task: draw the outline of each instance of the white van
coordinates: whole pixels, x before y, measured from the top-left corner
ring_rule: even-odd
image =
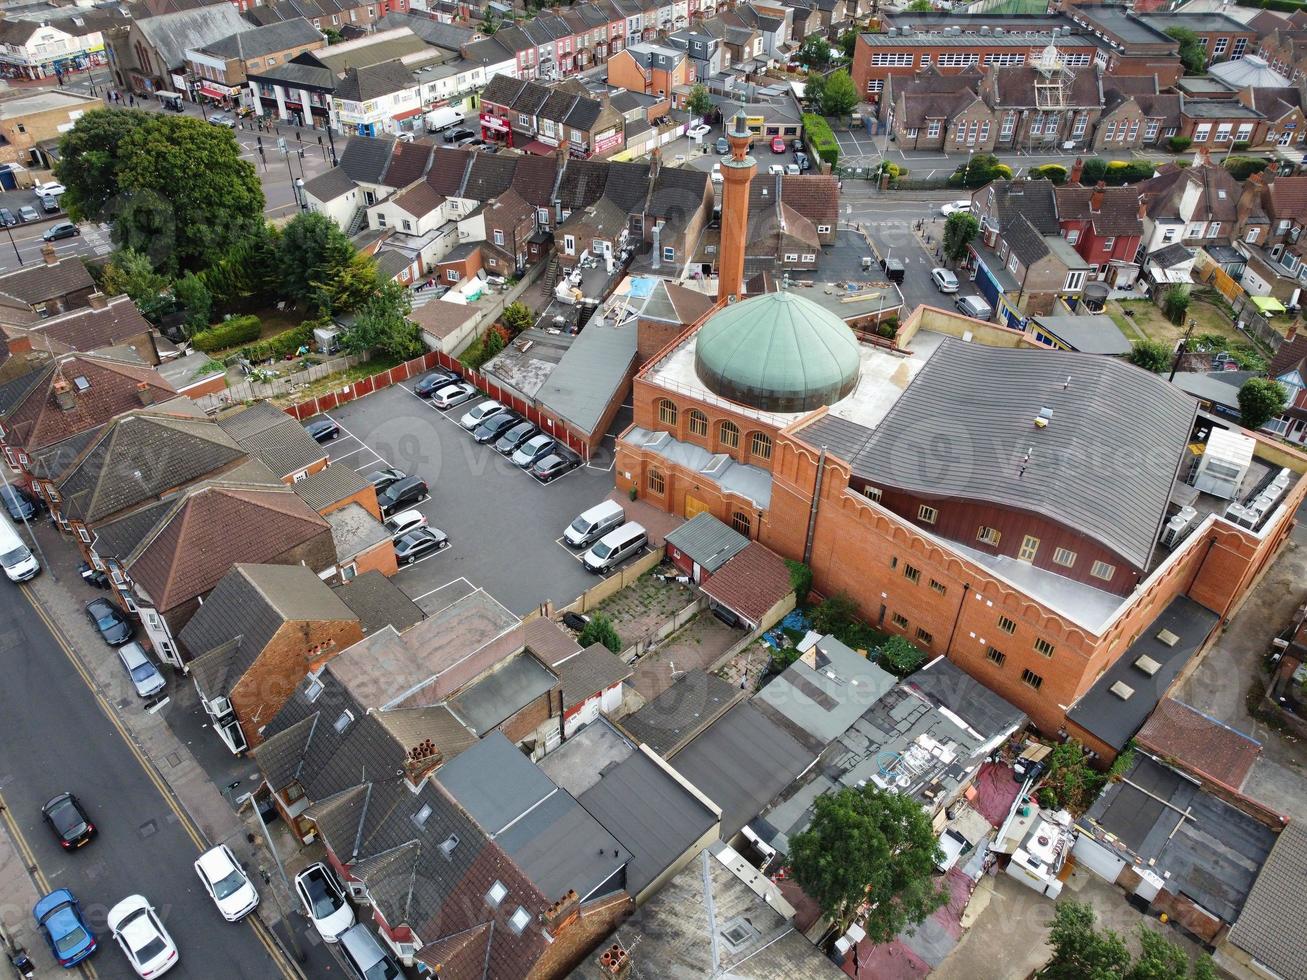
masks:
[[[33,578],[40,570],[39,563],[6,516],[0,515],[0,566],[11,581],[20,582]]]
[[[626,520],[625,512],[621,504],[612,500],[605,500],[582,513],[569,525],[563,536],[566,543],[573,548],[586,547],[612,530],[624,524]]]
[[[644,548],[647,543],[647,533],[641,524],[631,522],[621,526],[603,536],[583,557],[583,563],[588,570],[595,573],[602,573],[615,567]]]

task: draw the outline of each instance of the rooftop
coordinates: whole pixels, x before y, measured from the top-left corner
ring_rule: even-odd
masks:
[[[741,464],[722,454],[715,455],[696,445],[675,439],[668,432],[654,432],[633,426],[621,438],[632,445],[644,449],[689,469],[696,470],[702,478],[710,480],[728,490],[744,496],[765,508],[769,505],[772,482],[770,472],[749,464]]]
[[[330,526],[338,563],[343,566],[353,559],[390,540],[390,532],[383,524],[359,503],[351,502],[327,513],[324,518]]]
[[[538,698],[546,694],[558,683],[558,679],[534,657],[524,651],[506,659],[485,675],[466,687],[449,702],[450,709],[471,730],[479,735],[484,735]]]
[[[672,546],[709,573],[714,573],[744,549],[749,543],[749,539],[707,512],[703,512],[666,534],[666,543]]]
[[[371,570],[356,576],[348,582],[335,588],[336,595],[358,616],[363,634],[367,636],[388,626],[402,634],[425,618],[425,612],[396,585],[378,570]]]
[[[637,748],[602,714],[595,721],[585,725],[555,749],[551,751],[537,764],[561,788],[578,797],[600,780],[603,771],[629,757]]]
[[[1032,319],[1038,327],[1065,343],[1073,350],[1089,354],[1124,356],[1131,352],[1132,346],[1111,318],[1106,316],[1037,316]]]
[[[1228,936],[1229,942],[1253,955],[1258,962],[1285,980],[1307,980],[1307,963],[1302,954],[1302,937],[1307,928],[1307,904],[1302,899],[1302,882],[1307,879],[1307,824],[1293,820],[1280,834],[1263,864],[1238,918]]]
[[[620,721],[621,726],[634,740],[645,744],[664,757],[670,759],[692,738],[715,720],[741,697],[740,692],[732,685],[716,675],[697,669],[686,672],[666,690],[635,712]]]
[[[1236,789],[1240,788],[1262,751],[1262,744],[1255,739],[1178,700],[1164,698],[1135,737],[1137,744],[1156,755],[1166,758],[1183,768]]]

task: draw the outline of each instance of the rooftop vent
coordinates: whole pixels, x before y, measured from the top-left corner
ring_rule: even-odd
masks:
[[[1110,686],[1110,692],[1122,700],[1125,701],[1130,699],[1134,693],[1134,689],[1123,682],[1119,681]]]
[[[452,856],[459,843],[459,839],[457,834],[452,834],[441,843],[440,848],[442,854],[446,860],[452,860]]]
[[[1167,629],[1163,629],[1156,635],[1156,639],[1167,647],[1173,647],[1179,642],[1180,638],[1178,635]]]
[[[432,807],[428,804],[423,804],[419,810],[411,816],[411,820],[418,829],[423,829],[432,812]]]
[[[1135,662],[1135,666],[1145,674],[1151,677],[1155,675],[1161,668],[1161,664],[1152,658],[1142,654]]]
[[[1041,429],[1047,427],[1050,423],[1053,416],[1053,410],[1046,406],[1041,408],[1037,416],[1034,421],[1035,426]]]

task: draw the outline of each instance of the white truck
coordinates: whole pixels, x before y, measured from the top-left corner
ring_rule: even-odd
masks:
[[[462,123],[466,117],[462,110],[447,106],[432,110],[424,116],[424,125],[428,133],[441,131]]]

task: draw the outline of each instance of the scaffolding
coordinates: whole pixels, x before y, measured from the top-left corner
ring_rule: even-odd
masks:
[[[1071,103],[1071,91],[1074,80],[1074,73],[1066,64],[1055,44],[1049,43],[1032,63],[1035,70],[1035,98],[1036,108],[1043,111],[1059,112],[1069,107]]]

